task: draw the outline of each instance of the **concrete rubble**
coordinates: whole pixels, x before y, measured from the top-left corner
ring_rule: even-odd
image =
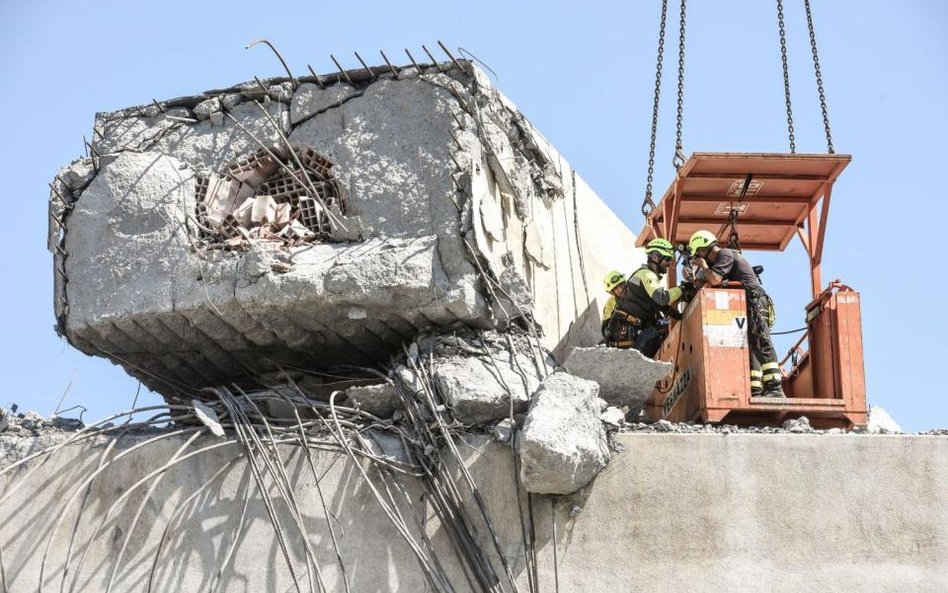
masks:
[[[891,417],[886,410],[878,406],[869,406],[869,416],[866,428],[866,431],[872,434],[899,434],[903,432],[899,424]]]
[[[599,383],[599,396],[616,407],[628,407],[630,419],[637,419],[645,401],[655,388],[655,383],[673,371],[673,364],[650,359],[633,349],[620,349],[597,346],[590,348],[574,348],[564,362],[564,368],[573,375]]]
[[[520,480],[528,492],[546,494],[570,494],[587,485],[606,465],[611,457],[606,435],[600,416],[605,403],[598,396],[598,384],[563,372],[557,372],[544,380],[532,403],[520,436],[519,451],[521,464]]]
[[[91,156],[65,166],[51,183],[49,247],[54,257],[57,330],[84,353],[107,357],[166,398],[190,398],[198,388],[233,383],[249,388],[285,367],[319,370],[386,365],[406,341],[427,332],[448,333],[459,327],[503,328],[512,323],[533,323],[544,347],[555,354],[598,342],[601,304],[598,278],[609,268],[634,269],[642,258],[629,231],[572,170],[569,165],[472,63],[463,62],[446,66],[355,71],[328,77],[254,82],[199,95],[96,115]]]

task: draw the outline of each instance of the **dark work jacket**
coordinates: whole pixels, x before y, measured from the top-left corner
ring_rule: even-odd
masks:
[[[627,281],[624,295],[617,301],[616,308],[625,312],[639,319],[642,327],[654,324],[663,309],[646,291],[642,283],[642,276],[645,272],[655,274],[646,266],[642,266]]]

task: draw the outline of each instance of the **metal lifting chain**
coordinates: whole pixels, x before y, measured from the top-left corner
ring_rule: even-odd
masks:
[[[677,105],[676,142],[673,161],[676,171],[685,163],[682,140],[683,102],[685,61],[685,36],[686,14],[686,0],[681,0],[680,11],[679,48],[678,76]]]
[[[795,153],[795,141],[791,101],[790,85],[788,67],[786,36],[782,0],[777,0],[777,10],[780,42],[781,58],[782,62],[788,129],[790,149],[790,153]]]
[[[728,247],[735,250],[740,251],[740,239],[737,226],[740,209],[743,202],[751,185],[753,178],[753,174],[749,174],[745,177],[739,198],[736,204],[732,203],[727,222],[718,233],[719,236],[724,229],[730,226],[730,231],[728,239]]]
[[[642,213],[646,218],[654,210],[655,204],[652,198],[652,190],[656,142],[660,97],[664,50],[664,42],[666,26],[667,0],[662,0],[660,29],[657,54],[657,60],[652,119],[646,193],[641,208]]]
[[[828,150],[828,154],[834,154],[834,149],[831,135],[829,119],[821,73],[817,49],[817,45],[809,0],[804,0],[814,65],[816,80],[827,142]]]

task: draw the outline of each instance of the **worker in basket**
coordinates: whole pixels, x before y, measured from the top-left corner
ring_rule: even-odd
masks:
[[[619,348],[634,348],[649,357],[654,357],[667,334],[668,322],[667,317],[672,307],[684,294],[688,299],[693,291],[690,284],[669,288],[660,285],[661,279],[675,259],[674,247],[665,239],[656,238],[646,245],[646,263],[626,280],[606,275],[606,288],[616,300],[608,318],[604,309],[603,333],[606,345]]]
[[[714,234],[706,230],[699,230],[690,237],[688,248],[692,256],[692,261],[699,269],[695,282],[697,289],[706,284],[713,286],[729,281],[739,282],[747,293],[750,361],[751,396],[785,397],[782,387],[782,377],[770,333],[771,302],[751,265],[741,253],[733,249],[720,247]]]

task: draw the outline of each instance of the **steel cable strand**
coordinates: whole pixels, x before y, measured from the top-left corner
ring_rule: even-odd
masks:
[[[135,445],[118,454],[108,462],[93,472],[75,488],[60,510],[55,524],[50,531],[45,551],[42,558],[39,576],[39,592],[43,591],[43,584],[48,558],[51,552],[55,536],[64,522],[69,508],[78,495],[82,492],[103,472],[121,459],[142,448],[161,440],[170,438],[196,431],[198,429],[182,429],[153,437]],[[68,571],[69,555],[67,549],[67,556],[64,563],[64,571]]]
[[[276,440],[270,429],[270,425],[254,401],[240,387],[236,388],[260,416],[263,426],[270,440],[270,450],[276,461],[270,459],[269,455],[263,456],[266,466],[285,501],[291,516],[301,536],[307,555],[307,561],[312,567],[315,572],[320,591],[325,591],[326,587],[322,577],[322,573],[308,537],[308,533],[302,519],[302,514],[293,492],[293,488],[285,471],[285,466],[278,450]],[[256,433],[252,431],[252,435],[262,448],[266,449],[265,445]]]
[[[92,481],[84,489],[83,498],[81,503],[77,512],[77,519],[70,534],[69,541],[67,545],[66,554],[63,566],[63,574],[60,586],[61,593],[65,591],[67,581],[69,573],[69,566],[75,544],[75,540],[79,529],[81,516],[90,495],[92,487]],[[122,438],[126,436],[131,429],[128,425],[124,425],[122,431],[112,437],[99,457],[98,470],[102,470],[109,462],[108,457],[112,450]],[[107,428],[94,436],[105,436],[110,430]],[[158,418],[164,415],[157,415]]]
[[[213,390],[217,395],[234,422],[234,427],[238,437],[238,441],[245,449],[253,477],[259,493],[269,516],[281,550],[298,593],[303,593],[293,560],[289,550],[288,542],[267,487],[262,473],[255,458],[254,451],[257,447],[247,433],[252,423],[240,409],[236,400],[226,388],[219,387]],[[310,591],[315,590],[311,572],[308,576],[310,583]],[[265,451],[260,451],[260,456],[265,456]]]
[[[476,527],[465,509],[459,492],[453,480],[447,476],[444,463],[438,454],[436,469],[432,476],[435,493],[441,496],[446,506],[445,512],[451,514],[451,527],[457,530],[460,542],[468,560],[479,576],[483,588],[493,590],[500,586],[500,581],[490,562],[477,542],[479,538]],[[426,372],[409,357],[409,361],[422,381],[422,390],[431,413],[449,450],[453,448],[453,436],[444,422],[440,412],[441,407],[435,401],[430,372]],[[440,450],[439,442],[436,435],[429,430],[426,424],[426,431],[434,449]],[[466,469],[457,450],[453,449],[456,461],[463,473]],[[486,520],[486,507],[480,509]],[[506,561],[497,543],[502,561]]]
[[[177,505],[171,516],[166,524],[158,543],[147,582],[146,593],[151,593],[157,572],[162,551],[168,539],[173,527],[180,521],[188,507],[188,505],[214,483],[218,477],[222,475],[238,462],[243,456],[243,452],[240,453],[213,473],[210,477],[183,501]]]
[[[427,534],[425,522],[426,517],[422,517],[420,511],[415,510],[412,514],[416,528],[420,534],[420,538],[432,560],[433,565],[441,575],[448,575],[435,548],[430,538]],[[407,507],[413,509],[418,506],[410,497],[402,484],[390,475],[386,476],[392,482],[401,494]],[[387,482],[383,478],[382,482],[387,494],[400,518],[404,521],[396,501]],[[423,494],[420,503],[425,495]],[[446,576],[442,577],[447,580]]]
[[[476,590],[480,581],[479,575],[474,572],[474,567],[467,556],[458,529],[457,523],[451,519],[447,506],[437,490],[435,478],[438,457],[436,453],[438,449],[436,440],[427,428],[427,424],[416,396],[410,395],[400,388],[399,393],[403,398],[406,415],[418,436],[414,444],[416,449],[414,454],[426,471],[421,481],[432,504],[432,508],[443,526],[454,549],[465,578],[472,590]],[[436,564],[441,567],[440,558]],[[432,554],[437,557],[433,549]]]
[[[383,511],[412,550],[422,568],[428,582],[435,590],[441,592],[454,593],[454,589],[443,575],[439,575],[432,569],[430,560],[414,540],[403,521],[401,521],[386,503],[365,469],[355,456],[335,413],[335,398],[340,391],[334,391],[330,396],[330,414],[336,428],[334,434],[353,464],[361,475],[378,501]]]
[[[209,593],[215,592],[222,581],[223,574],[235,552],[243,536],[246,523],[247,512],[251,499],[249,479],[244,488],[243,502],[235,531],[230,543],[218,569],[211,582],[208,589]]]
[[[136,526],[145,508],[161,481],[168,474],[162,473],[153,480],[139,505],[133,518],[126,531],[126,536],[116,557],[113,566],[106,588],[106,593],[111,593],[115,578],[117,574],[129,542]],[[170,460],[173,461],[179,457],[188,447],[204,433],[200,430],[190,437],[175,453]],[[75,583],[78,579],[81,566],[81,562],[76,568],[76,578],[70,592],[75,589]]]
[[[201,448],[186,455],[173,460],[166,463],[157,469],[150,472],[131,486],[114,501],[107,511],[106,516],[107,520],[120,504],[144,484],[167,471],[176,465],[196,456],[219,448],[236,444],[234,441],[225,441]],[[85,554],[91,546],[91,542],[95,539],[105,522],[105,520],[90,539],[90,545],[84,550],[77,567],[77,574],[79,569],[83,563]],[[44,569],[45,567],[46,556],[44,556]],[[78,579],[78,575],[74,583],[73,587]],[[47,555],[49,551],[47,548]]]
[[[334,528],[330,519],[330,513],[320,483],[320,477],[317,471],[310,449],[306,446],[307,438],[304,427],[297,408],[288,397],[284,396],[285,401],[293,407],[294,414],[300,434],[300,441],[304,450],[306,458],[313,474],[314,480],[314,485],[325,517],[331,540],[338,563],[343,576],[343,580],[346,593],[350,593],[350,588],[348,576],[339,547],[338,540]],[[290,380],[290,383],[302,396],[302,392],[294,381]]]
[[[504,553],[486,507],[484,500],[474,480],[454,443],[453,437],[438,411],[429,386],[425,391],[429,407],[432,411],[437,422],[441,435],[454,459],[474,499],[480,515],[485,524],[495,548],[500,558],[507,577],[514,591],[519,592],[512,570]],[[513,412],[512,408],[513,400],[510,388],[502,380],[502,383],[510,398],[510,413],[512,418]],[[492,355],[490,359],[499,377],[503,378]],[[481,334],[478,335],[483,348],[488,350]],[[477,537],[476,528],[473,535]]]
[[[112,517],[112,513],[117,507],[118,503],[125,499],[125,495],[135,490],[138,485],[146,482],[147,478],[134,484],[114,501],[103,517],[97,528],[93,532],[89,538],[85,546],[80,554],[74,570],[75,575],[72,580],[68,592],[72,593],[78,584],[87,555],[92,548],[94,543],[109,521]],[[181,452],[185,449],[198,437],[203,433],[203,429],[199,429],[187,439],[185,443],[176,452],[170,459],[170,464],[179,458]],[[165,474],[161,473],[155,477],[160,478]],[[120,553],[117,562],[121,560],[122,553]],[[143,501],[147,502],[147,494]],[[135,526],[133,520],[132,528]]]

